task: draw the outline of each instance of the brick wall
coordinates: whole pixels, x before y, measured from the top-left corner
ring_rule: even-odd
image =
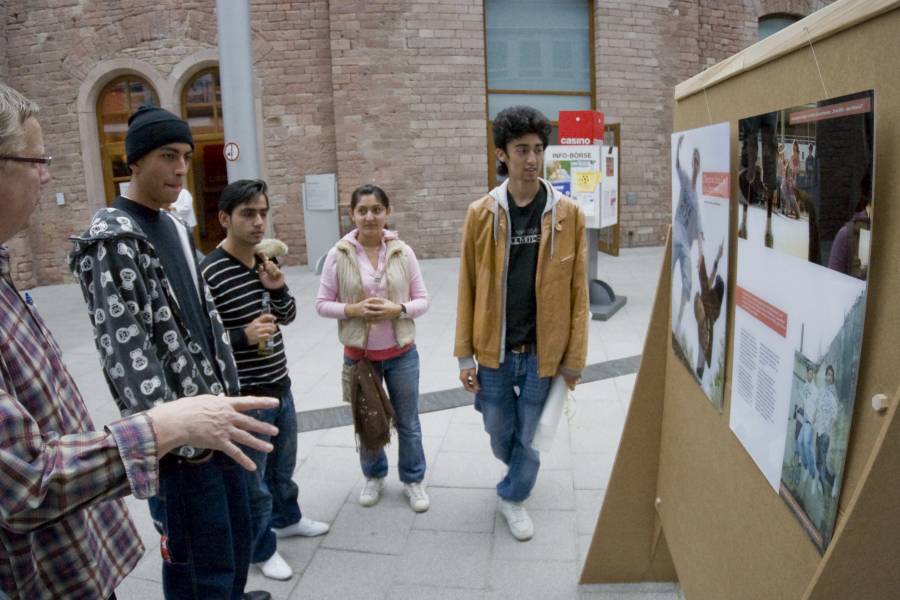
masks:
[[[275,235],[290,246],[287,264],[307,263],[301,193],[303,180],[306,174],[337,172],[335,149],[334,110],[331,96],[332,80],[328,0],[295,0],[288,2],[251,2],[252,27],[266,38],[271,50],[254,65],[256,77],[262,84],[264,138],[262,156],[265,163]]]
[[[25,240],[17,241],[13,269],[19,285],[58,283],[72,280],[65,260],[71,245],[67,237],[85,229],[97,200],[90,204],[86,195],[76,103],[79,87],[85,75],[100,61],[129,57],[146,61],[165,75],[189,52],[203,48],[215,48],[215,19],[212,2],[169,3],[152,11],[129,3],[81,3],[58,8],[52,1],[36,2],[29,0],[8,3],[6,24],[6,47],[9,84],[40,104],[45,146],[54,159],[51,183],[46,186],[43,198],[34,214]],[[58,207],[54,199],[57,192],[64,192],[66,204]]]
[[[485,93],[482,2],[475,0],[423,0],[389,1],[347,0],[330,3],[332,72],[339,185],[341,204],[348,204],[351,190],[364,182],[373,182],[383,187],[392,199],[391,223],[422,257],[455,255],[466,206],[486,191]]]
[[[620,217],[622,246],[662,243],[671,216],[670,135],[672,131],[673,90],[675,85],[756,42],[758,17],[769,13],[788,13],[804,16],[831,3],[823,0],[647,0],[596,0],[595,5],[595,38],[597,107],[609,117],[622,123],[622,177],[620,184],[623,195]]]
[[[353,187],[368,181],[383,186],[394,201],[391,223],[422,257],[455,255],[466,205],[485,192],[487,182],[483,4],[481,0],[276,0],[251,3],[256,75],[261,95],[264,172],[270,184],[275,233],[292,247],[288,264],[306,263],[301,186],[306,174],[336,172],[340,203],[345,208]],[[17,257],[13,269],[19,284],[67,282],[68,236],[84,228],[98,199],[87,199],[76,100],[83,77],[102,61],[125,57],[146,61],[165,78],[188,53],[217,48],[214,0],[162,0],[152,8],[123,2],[14,0],[0,4],[0,23],[6,35],[0,45],[0,77],[41,104],[46,146],[54,157],[53,178],[28,230],[11,243]],[[816,0],[594,0],[597,107],[622,124],[622,245],[659,244],[670,219],[669,149],[674,85],[756,41],[757,16],[774,12],[804,15],[829,3]],[[56,206],[54,193],[65,192],[66,206]],[[343,230],[350,222],[342,215]]]

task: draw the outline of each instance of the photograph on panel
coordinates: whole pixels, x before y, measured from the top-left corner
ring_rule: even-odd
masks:
[[[671,334],[674,353],[697,381],[712,404],[721,411],[724,397],[728,272],[728,250],[730,211],[730,128],[727,122],[672,134],[672,243]]]
[[[814,543],[823,551],[833,535],[855,397],[863,332],[874,201],[874,92],[867,91],[750,117],[739,120],[739,206],[730,426],[773,487],[791,508]]]

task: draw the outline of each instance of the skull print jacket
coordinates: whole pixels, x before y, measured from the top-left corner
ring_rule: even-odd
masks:
[[[208,290],[200,277],[198,283],[203,306],[209,314],[215,357],[207,357],[200,343],[193,339],[155,249],[137,223],[124,211],[114,208],[105,208],[96,213],[87,231],[71,238],[74,243],[69,265],[80,285],[86,302],[104,374],[113,396],[123,415],[128,415],[174,399],[202,394],[238,395],[239,389],[236,368],[228,337]]]

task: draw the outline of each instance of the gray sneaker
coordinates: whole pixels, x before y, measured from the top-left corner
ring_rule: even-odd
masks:
[[[521,502],[512,502],[501,499],[499,499],[498,510],[506,520],[511,533],[516,540],[523,541],[530,540],[534,534],[534,527],[531,519]]]

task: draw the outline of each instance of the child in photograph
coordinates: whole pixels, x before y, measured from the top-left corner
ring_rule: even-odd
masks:
[[[702,243],[703,237],[701,233],[701,238],[699,258],[699,273],[700,291],[694,295],[694,307],[699,345],[696,364],[696,370],[698,378],[702,378],[706,367],[711,366],[713,345],[714,341],[713,334],[715,324],[720,315],[725,289],[725,284],[721,276],[717,274],[719,262],[723,254],[724,240],[720,244],[711,272],[707,274],[704,254],[702,250]]]
[[[818,393],[812,368],[807,368],[807,380],[801,391],[801,397],[798,408],[798,419],[801,423],[798,438],[798,444],[803,471],[801,481],[803,485],[810,477],[815,478],[817,474],[815,454],[813,448],[813,424],[816,418]]]
[[[690,253],[694,243],[702,237],[702,227],[699,210],[699,202],[696,190],[697,181],[700,171],[700,154],[698,148],[694,149],[692,157],[692,172],[690,178],[680,163],[680,149],[684,139],[683,135],[679,137],[676,153],[676,169],[680,187],[679,198],[673,221],[672,238],[672,268],[674,274],[676,266],[680,266],[681,288],[681,297],[677,317],[673,323],[673,330],[680,330],[684,308],[691,296],[692,286],[691,272],[692,268]]]
[[[828,472],[827,459],[832,431],[838,415],[839,406],[837,396],[837,390],[835,384],[835,372],[832,365],[827,365],[825,375],[825,385],[818,394],[814,426],[815,434],[816,462],[818,466],[818,479],[822,485],[823,489],[834,483],[834,474]]]

